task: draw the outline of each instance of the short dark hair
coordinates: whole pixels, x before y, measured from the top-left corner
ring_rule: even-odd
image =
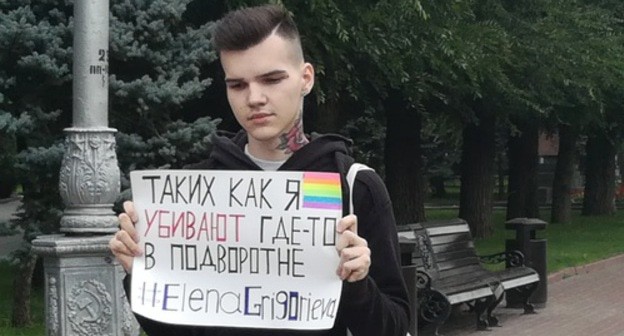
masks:
[[[260,6],[239,9],[228,13],[221,20],[217,22],[213,35],[213,45],[217,52],[226,51],[238,51],[245,50],[260,43],[269,36],[275,30],[276,34],[284,38],[300,41],[299,32],[288,10],[279,5],[264,5]]]

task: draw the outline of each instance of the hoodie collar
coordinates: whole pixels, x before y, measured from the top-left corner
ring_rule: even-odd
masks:
[[[334,134],[327,134],[323,135],[314,133],[309,137],[311,141],[293,154],[278,170],[298,170],[321,171],[335,171],[336,167],[336,153],[338,152],[349,155],[352,141],[342,136]],[[215,135],[213,138],[213,149],[211,154],[211,158],[216,161],[216,168],[236,169],[247,170],[261,170],[244,152],[244,147],[247,142],[247,134],[243,129],[234,135]]]

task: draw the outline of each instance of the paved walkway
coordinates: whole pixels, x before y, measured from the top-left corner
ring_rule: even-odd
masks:
[[[495,327],[488,331],[479,331],[475,329],[474,315],[460,311],[454,312],[449,322],[440,329],[440,334],[446,336],[538,336],[542,335],[546,336],[617,336],[624,335],[624,255],[622,255],[581,267],[568,269],[549,276],[548,299],[545,307],[537,310],[539,314],[529,315],[523,315],[521,309],[496,308],[495,313],[499,318],[503,327]],[[432,335],[432,331],[427,329],[420,332],[418,336],[427,336]]]

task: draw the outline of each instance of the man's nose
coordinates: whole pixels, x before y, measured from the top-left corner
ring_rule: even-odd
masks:
[[[253,83],[249,85],[248,98],[248,104],[251,106],[261,105],[266,103],[267,102],[267,98],[263,89],[260,85]]]

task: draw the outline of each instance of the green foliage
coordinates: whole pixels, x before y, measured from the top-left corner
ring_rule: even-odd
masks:
[[[179,120],[168,124],[162,134],[146,139],[136,134],[127,134],[121,133],[117,134],[118,159],[124,177],[122,185],[122,189],[129,187],[129,172],[138,169],[154,169],[158,168],[179,169],[183,168],[186,164],[198,162],[207,158],[210,148],[210,136],[217,131],[218,120],[211,120],[208,116],[189,123]]]
[[[190,0],[176,2],[160,0],[151,2],[135,1],[114,1],[111,7],[110,58],[111,124],[120,131],[117,135],[118,158],[122,174],[122,189],[129,188],[129,172],[136,169],[181,168],[186,164],[207,158],[210,148],[210,135],[216,131],[218,121],[207,117],[191,120],[188,115],[188,104],[202,96],[212,81],[204,68],[217,58],[210,41],[212,23],[206,23],[194,28],[185,20],[185,12]]]
[[[111,124],[125,134],[135,133],[142,137],[154,137],[169,128],[168,124],[174,120],[185,118],[184,104],[201,96],[210,84],[210,77],[201,69],[217,58],[210,44],[210,22],[193,29],[184,19],[184,13],[190,0],[182,1],[170,1],[161,0],[148,2],[140,1],[113,1],[111,6],[110,59]]]
[[[433,143],[426,154],[428,169],[448,173],[456,159],[460,143],[453,135],[460,134],[464,125],[477,122],[475,108],[487,109],[496,115],[498,127],[505,128],[505,133],[517,134],[518,128],[515,123],[522,122],[553,130],[561,123],[572,125],[577,129],[595,128],[608,131],[614,142],[623,140],[621,113],[623,65],[621,61],[624,6],[616,0],[590,1],[577,0],[567,1],[534,0],[521,2],[509,0],[465,1],[442,2],[431,0],[373,1],[306,1],[283,0],[269,2],[282,3],[292,12],[299,26],[306,55],[316,67],[318,78],[315,91],[321,113],[349,115],[339,121],[347,125],[342,130],[353,136],[356,144],[363,143],[369,148],[382,148],[388,111],[384,111],[381,107],[390,90],[398,90],[410,105],[405,108],[422,115],[425,128],[425,144]],[[262,0],[239,0],[226,2],[230,8],[267,3]],[[366,158],[376,162],[383,162],[381,151],[371,150]],[[353,132],[354,125],[365,128],[366,132]],[[450,160],[440,164],[446,153],[452,153]],[[345,106],[354,108],[345,112]]]
[[[423,128],[422,135],[423,144],[422,145],[425,169],[427,173],[427,178],[438,177],[447,180],[452,178],[457,175],[456,167],[460,161],[460,156],[456,148],[459,148],[461,141],[459,134],[455,131],[458,127],[451,122],[443,122],[442,118],[438,118],[436,123],[430,122]]]
[[[353,154],[355,159],[360,162],[365,162],[370,166],[374,168],[379,175],[384,176],[385,172],[383,164],[383,157],[378,154],[384,151],[383,145],[385,136],[384,127],[380,125],[374,115],[375,109],[367,109],[362,117],[348,121],[342,132],[352,139],[359,139],[353,145]]]
[[[32,4],[28,1],[11,1],[0,3],[0,133],[16,134],[32,143],[46,143],[42,138],[46,138],[56,125],[54,122],[60,114],[60,109],[66,105],[67,99],[59,99],[58,93],[70,89],[71,39],[71,22],[66,14],[68,7],[61,1],[49,1]]]
[[[57,230],[61,212],[57,186],[62,150],[60,143],[62,135],[61,111],[69,107],[71,88],[71,29],[70,6],[63,1],[46,1],[36,2],[16,0],[0,3],[0,138],[9,139],[0,146],[5,149],[3,156],[5,164],[2,174],[11,172],[15,182],[20,182],[23,190],[23,202],[16,219],[12,221],[11,226],[22,230],[26,244],[22,250],[16,252],[14,256],[17,263],[29,250],[29,243],[38,233],[48,233]],[[12,151],[6,151],[12,142],[14,147]]]
[[[18,264],[30,251],[30,243],[37,235],[58,232],[60,219],[63,207],[58,191],[58,183],[61,163],[64,151],[63,143],[58,142],[49,147],[30,147],[18,154],[16,167],[19,178],[23,186],[23,196],[22,203],[18,210],[17,217],[12,223],[14,228],[19,227],[23,233],[24,240],[27,244],[13,256]]]

